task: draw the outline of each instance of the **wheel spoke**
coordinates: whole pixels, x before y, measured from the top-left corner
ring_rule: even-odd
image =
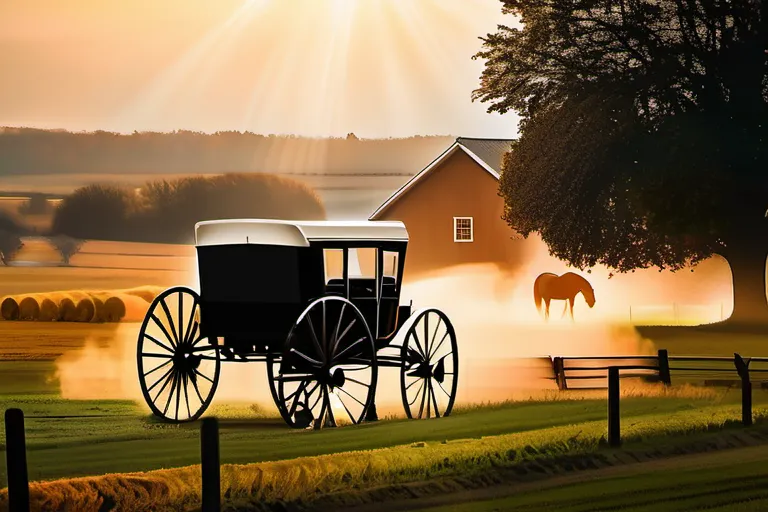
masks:
[[[174,341],[174,336],[171,336],[166,328],[159,319],[153,312],[150,317],[154,322],[161,330],[166,338],[171,344],[175,350],[177,345]],[[145,336],[150,337],[146,334],[145,332]]]
[[[423,379],[419,379],[417,382],[421,383],[421,385],[416,392],[414,399],[408,403],[410,405],[408,406],[414,405],[422,391],[424,384],[424,383]]]
[[[178,336],[179,344],[182,344],[184,342],[183,327],[182,321],[184,317],[183,314],[183,300],[184,292],[179,292],[179,297],[178,312],[179,310],[178,321],[179,324],[178,329],[179,329]]]
[[[333,409],[330,402],[330,394],[326,385],[323,385],[324,400],[326,409],[332,426],[335,427],[337,426],[334,413],[333,414]]]
[[[422,394],[421,392],[422,397],[418,416],[421,419],[424,408],[427,391],[428,385],[425,381],[425,385],[422,388]]]
[[[290,398],[294,396],[296,397],[292,403],[289,412],[289,416],[293,416],[295,412],[298,405],[300,396],[298,396],[301,392],[305,390],[306,388],[307,381],[302,381],[302,382],[294,393],[290,394],[292,395],[285,399],[290,401]]]
[[[172,354],[175,353],[175,348],[177,347],[171,348],[169,347],[150,335],[145,332],[143,336],[147,338],[154,343],[167,351]]]
[[[345,308],[346,308],[346,303],[342,303],[341,311],[340,312],[337,325],[335,330],[332,336],[333,343],[330,351],[329,352],[329,357],[333,358],[336,350],[338,346],[339,337],[339,333]]]
[[[198,369],[194,369],[195,374],[200,375],[198,376],[202,377],[207,380],[212,384],[214,384],[214,382],[212,379],[205,375],[201,373]]]
[[[316,352],[320,359],[324,362],[325,360],[325,355],[322,349],[315,330],[309,312],[305,318],[306,318],[310,329],[312,341],[316,350]]]
[[[315,366],[322,366],[323,362],[313,359],[294,348],[290,348],[290,352],[297,355],[304,360]]]
[[[437,383],[441,390],[450,398],[451,396],[451,394],[446,391],[442,385],[442,384],[438,382],[439,383]]]
[[[178,420],[180,401],[182,382],[184,376],[182,373],[177,379],[177,385],[176,400],[175,419]]]
[[[160,300],[161,306],[166,315],[167,319],[168,319],[171,332],[175,341],[176,346],[180,345],[179,344],[179,338],[178,333],[176,329],[175,323],[170,312],[170,310],[164,298]]]
[[[421,359],[426,359],[426,356],[424,350],[422,349],[415,327],[411,332],[410,334],[412,335],[420,356],[423,358]],[[407,340],[406,343],[407,345]]]
[[[433,351],[430,355],[431,360],[432,356],[436,356],[440,347],[441,347],[445,340],[451,332],[447,331],[446,333],[440,341],[438,345]]]
[[[340,335],[336,341],[336,347],[339,347],[338,346],[345,335],[346,335],[356,322],[358,318],[354,318],[351,323],[347,326],[343,333]]]
[[[424,349],[425,359],[429,351],[429,331],[428,327],[429,323],[429,311],[424,316]]]
[[[435,416],[439,418],[440,416],[437,401],[432,382],[431,383],[432,379],[430,379],[430,392],[431,398],[433,402]]]
[[[322,337],[323,357],[323,361],[327,357],[326,354],[328,350],[328,342],[326,334],[326,301],[322,301]]]
[[[197,395],[201,403],[202,404],[206,403],[205,402],[200,392],[197,381],[196,375],[193,373],[194,374],[190,374],[189,378],[191,382],[192,382]]]
[[[198,305],[196,296],[193,296],[192,306],[186,328],[184,332],[186,333],[182,340],[183,343],[192,343],[194,340],[194,334],[190,335],[191,330],[194,323],[196,333],[198,324],[195,320],[195,315]]]
[[[344,393],[354,400],[362,406],[365,407],[365,404],[351,394],[342,388],[341,387],[337,388],[335,388]]]
[[[437,333],[442,322],[442,317],[438,316],[438,322],[435,328],[432,338],[430,342],[430,346],[433,347],[433,348],[429,350],[428,356],[431,360],[432,353],[433,355],[434,346],[434,341],[436,337]]]
[[[370,388],[370,385],[357,380],[352,378],[348,377],[345,376],[345,380],[348,381],[353,382],[360,385]]]
[[[184,377],[184,384],[183,382],[184,387],[185,401],[188,414],[188,418],[192,418],[192,413],[190,409],[189,401],[188,388],[188,379],[189,381],[188,375],[185,374]]]
[[[153,385],[147,389],[147,393],[150,393],[159,383],[165,379],[174,371],[174,367],[172,367],[168,369],[168,370],[165,374],[156,381],[155,381]],[[156,401],[159,396],[160,393],[162,393],[162,388],[161,390],[153,401],[153,402]]]
[[[172,363],[172,359],[168,357],[168,360],[164,363],[163,363],[149,371],[145,373],[143,373],[143,376],[146,377],[159,369],[164,367],[170,363]]]
[[[357,424],[358,422],[357,420],[349,409],[346,405],[341,397],[337,394],[335,394],[339,401],[341,403],[348,415],[353,424]]]
[[[422,381],[420,378],[417,378],[407,386],[405,387],[406,391],[412,387],[413,385]]]
[[[366,337],[364,336],[357,340],[351,344],[346,348],[339,353],[334,359],[337,360],[342,358],[342,356],[358,344],[364,341]]]
[[[169,395],[165,407],[163,411],[163,416],[164,414],[167,418],[167,412],[173,397],[173,392],[176,386],[177,379],[178,373],[174,371],[173,378],[173,382],[170,388],[169,389]]]

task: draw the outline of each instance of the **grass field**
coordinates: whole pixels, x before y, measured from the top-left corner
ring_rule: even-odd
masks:
[[[143,407],[130,400],[64,400],[59,396],[53,363],[45,361],[0,362],[0,408],[19,407],[26,411],[30,477],[36,480],[119,472],[140,471],[193,464],[199,461],[199,424],[167,425],[149,416]],[[435,421],[389,420],[358,427],[310,432],[291,430],[270,412],[246,403],[216,404],[209,414],[222,418],[222,460],[230,464],[275,460],[343,451],[370,449],[422,441],[437,442],[449,439],[473,438],[602,420],[606,414],[604,398],[578,399],[580,395],[569,395],[576,400],[554,399],[510,403],[489,407],[458,409],[453,416]],[[697,410],[715,404],[735,404],[740,397],[737,393],[721,393],[713,395],[691,393],[691,398],[626,398],[621,405],[624,418]],[[768,403],[768,394],[755,393],[755,403]],[[5,480],[4,459],[0,464],[0,483]]]
[[[453,504],[419,509],[425,512],[481,512],[559,510],[567,512],[582,512],[598,510],[623,510],[637,512],[677,512],[696,510],[721,511],[760,511],[768,509],[768,491],[765,486],[768,481],[768,446],[759,446],[714,453],[695,454],[622,467],[597,470],[504,489],[493,489],[493,493],[510,495],[493,499],[482,499],[483,492],[452,497]],[[417,509],[414,502],[408,509]]]

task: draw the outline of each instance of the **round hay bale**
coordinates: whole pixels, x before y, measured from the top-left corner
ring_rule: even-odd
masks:
[[[139,296],[121,293],[117,295],[122,301],[125,306],[125,315],[121,320],[125,322],[142,322],[148,311],[150,304],[141,297]]]
[[[94,323],[101,323],[105,321],[105,315],[104,300],[96,295],[89,294],[92,302],[94,306],[94,315],[90,321]]]
[[[19,303],[19,319],[26,321],[35,321],[39,319],[40,313],[40,304],[35,296],[28,295],[23,297]]]
[[[76,322],[78,317],[77,310],[77,306],[71,297],[65,297],[60,300],[59,305],[59,320],[66,322]]]
[[[49,298],[44,296],[40,302],[39,320],[49,322],[58,320],[60,315],[59,308],[58,304]]]
[[[164,289],[163,287],[151,285],[146,285],[148,286],[143,286],[119,291],[119,295],[125,295],[136,296],[141,298],[148,303],[152,303],[152,302]]]
[[[92,321],[96,314],[96,310],[95,303],[89,298],[84,298],[77,301],[76,306],[76,322],[83,322],[87,323]]]
[[[59,305],[59,309],[60,319],[67,322],[91,322],[95,313],[95,307],[89,296],[85,292],[74,290],[65,292],[56,292],[61,298]]]
[[[104,321],[109,322],[120,322],[126,315],[126,303],[118,296],[114,296],[107,298],[104,302]]]
[[[0,304],[0,314],[4,320],[11,320],[11,321],[19,319],[19,304],[17,300],[13,297],[10,296],[3,299],[2,304]]]
[[[76,290],[66,292],[66,295],[71,299],[75,306],[75,311],[71,321],[76,322],[91,322],[95,315],[95,306],[91,298],[86,292],[77,290]]]

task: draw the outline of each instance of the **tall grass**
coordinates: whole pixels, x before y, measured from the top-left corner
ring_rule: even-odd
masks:
[[[580,424],[474,439],[415,444],[367,451],[360,451],[245,465],[225,465],[221,467],[223,497],[231,501],[250,501],[262,503],[309,501],[319,496],[337,491],[424,480],[436,476],[469,476],[501,467],[509,467],[531,460],[549,459],[568,454],[583,454],[596,452],[605,442],[606,422],[594,421]],[[122,474],[34,483],[31,487],[32,510],[77,510],[83,512],[113,510],[183,510],[198,506],[201,498],[200,465],[142,473]],[[645,441],[720,429],[737,423],[741,410],[735,406],[714,406],[692,411],[635,418],[623,427],[622,435],[625,442]],[[768,418],[768,408],[755,410],[756,421],[761,422]],[[0,509],[7,510],[7,490],[0,491]]]

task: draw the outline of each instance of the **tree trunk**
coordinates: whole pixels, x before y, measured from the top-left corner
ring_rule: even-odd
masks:
[[[755,237],[755,242],[751,244],[736,244],[730,245],[723,255],[731,268],[733,284],[734,303],[732,315],[727,319],[726,323],[736,327],[748,328],[768,325],[768,301],[766,297],[766,258],[768,251],[765,245],[759,242],[759,237]]]

